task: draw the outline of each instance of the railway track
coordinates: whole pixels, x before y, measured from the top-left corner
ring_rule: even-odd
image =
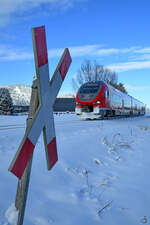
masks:
[[[55,126],[68,123],[73,123],[82,122],[80,121],[85,122],[90,122],[88,121],[95,122],[108,120],[129,119],[135,118],[138,117],[142,117],[140,116],[131,116],[133,117],[125,116],[118,116],[116,117],[104,117],[104,119],[94,120],[87,120],[81,119],[83,120],[79,119],[73,120],[57,121],[55,122]],[[9,130],[22,129],[26,127],[26,126],[25,122],[24,124],[12,124],[4,125],[0,125],[0,131],[7,130]]]
[[[13,124],[9,125],[0,125],[0,131],[3,130],[16,129],[21,128],[25,128],[25,124]]]
[[[19,125],[15,124],[13,125],[0,125],[0,131],[5,130],[11,130],[12,128],[12,130],[21,128],[25,128],[27,126],[25,124],[21,124]],[[68,121],[57,121],[55,124],[56,126],[60,124],[61,126],[61,124],[65,124],[69,122],[69,123],[72,122],[70,123],[75,122],[81,122],[81,120],[70,120]]]
[[[121,116],[112,117],[114,116],[110,117],[112,116],[106,117],[105,116],[103,120],[108,120],[111,119],[109,120],[118,119],[122,119],[126,118],[130,119],[144,116],[145,115],[139,115],[129,116],[119,115]]]

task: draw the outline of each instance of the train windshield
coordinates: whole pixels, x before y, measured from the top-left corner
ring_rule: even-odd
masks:
[[[79,99],[84,101],[91,100],[96,97],[100,90],[102,86],[102,81],[98,81],[96,82],[89,82],[81,86],[78,93]]]

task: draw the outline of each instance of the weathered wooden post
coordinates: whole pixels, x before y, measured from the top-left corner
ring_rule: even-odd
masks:
[[[15,206],[19,213],[18,216],[18,220],[17,225],[21,225],[23,224],[24,214],[26,202],[28,190],[30,177],[32,163],[33,153],[29,161],[22,177],[18,182],[16,197]],[[39,102],[38,99],[37,81],[37,79],[36,78],[33,82],[32,87],[31,97],[30,102],[29,112],[28,117],[26,122],[27,122],[26,132],[27,132],[36,111],[38,107]]]
[[[58,93],[71,63],[71,59],[69,51],[67,48],[65,50],[50,82],[49,78],[48,59],[46,42],[45,27],[41,26],[42,27],[33,28],[32,31],[33,44],[35,64],[36,70],[36,78],[33,82],[32,88],[32,92],[29,111],[29,115],[27,121],[27,126],[26,131],[18,150],[9,168],[9,172],[10,171],[19,178],[16,197],[15,206],[19,212],[18,217],[18,221],[17,225],[22,225],[23,223],[27,196],[31,169],[33,153],[36,143],[39,137],[42,130],[43,132],[45,148],[47,163],[48,171],[54,166],[58,159],[57,153],[56,138],[54,125],[53,112],[53,105],[56,99]]]

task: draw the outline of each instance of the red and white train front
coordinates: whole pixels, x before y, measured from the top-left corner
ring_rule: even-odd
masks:
[[[96,119],[104,116],[105,113],[108,108],[110,108],[109,95],[109,91],[107,85],[102,81],[98,81],[96,82],[89,82],[82,85],[79,90],[76,96],[76,106],[75,111],[78,116],[82,118],[91,119]]]
[[[129,115],[129,116],[136,115],[144,115],[145,113],[145,106],[143,103],[136,99],[116,89],[110,85],[102,81],[97,81],[95,82],[88,82],[82,85],[79,90],[76,96],[76,107],[75,111],[78,116],[82,118],[89,119],[94,119],[103,118],[104,116],[108,116]]]

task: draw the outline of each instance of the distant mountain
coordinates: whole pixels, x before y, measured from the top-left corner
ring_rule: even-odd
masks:
[[[13,102],[13,105],[22,106],[29,106],[30,102],[31,92],[31,86],[27,86],[20,84],[16,85],[14,85],[0,86],[0,88],[4,88],[8,89]],[[73,94],[69,93],[62,93],[58,94],[57,98],[74,98]]]
[[[6,86],[0,86],[0,88],[4,88],[8,89],[13,102],[13,105],[24,106],[28,106],[30,102],[31,91],[31,87],[30,86],[20,85],[10,85]]]
[[[58,98],[74,98],[75,96],[71,93],[59,93],[57,97]]]

